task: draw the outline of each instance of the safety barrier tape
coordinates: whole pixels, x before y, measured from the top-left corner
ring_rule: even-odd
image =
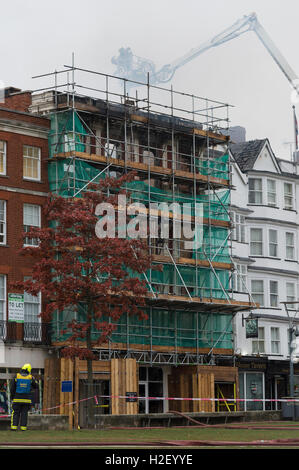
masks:
[[[98,399],[101,398],[111,399],[114,398],[123,399],[134,398],[134,400],[153,400],[176,401],[200,401],[223,402],[234,402],[232,403],[241,402],[282,402],[293,403],[298,402],[299,404],[299,399],[293,398],[269,399],[265,399],[261,398],[257,399],[230,398],[198,398],[166,397],[140,397],[136,396],[132,397],[117,395],[94,395],[94,396],[74,401],[67,403],[60,404],[56,406],[48,408],[44,408],[40,411],[48,411],[66,406],[76,405],[75,404],[93,399],[95,400],[95,407],[107,407],[110,405],[104,405],[99,403]],[[0,417],[7,417],[10,415],[0,415]]]
[[[123,399],[130,399],[134,398],[134,400],[145,400],[184,401],[196,401],[229,402],[234,402],[232,403],[241,402],[298,402],[299,404],[299,399],[293,398],[269,399],[265,399],[261,398],[257,399],[228,398],[193,398],[171,397],[139,397],[137,396],[131,397],[119,395],[96,395],[94,396],[75,401],[58,405],[50,408],[42,409],[42,411],[47,411],[62,407],[63,406],[69,406],[92,399],[94,399],[96,404],[95,406],[103,407],[109,405],[100,405],[98,401],[99,398],[103,398],[110,399],[114,398]]]

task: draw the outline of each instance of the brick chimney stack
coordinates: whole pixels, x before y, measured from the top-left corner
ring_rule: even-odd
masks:
[[[7,87],[9,88],[5,88],[5,103],[0,103],[0,107],[23,112],[28,112],[28,109],[32,102],[31,95],[31,91],[22,91],[21,89],[12,87]]]

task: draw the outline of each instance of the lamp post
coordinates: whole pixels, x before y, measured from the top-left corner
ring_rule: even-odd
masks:
[[[294,322],[296,315],[298,311],[298,306],[295,312],[295,313],[291,318],[289,310],[291,308],[288,306],[294,306],[294,304],[298,305],[299,303],[299,302],[294,302],[291,301],[287,302],[281,302],[284,306],[288,317],[289,323],[289,330],[290,351],[289,374],[290,398],[294,398],[294,358],[293,354],[294,350],[293,343],[294,337],[296,337],[297,336],[295,332]],[[295,402],[292,408],[292,419],[295,419]]]

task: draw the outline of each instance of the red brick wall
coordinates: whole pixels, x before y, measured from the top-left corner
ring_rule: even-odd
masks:
[[[16,120],[20,121],[24,123],[30,123],[36,126],[38,126],[44,128],[45,130],[50,129],[50,121],[48,118],[31,115],[28,113],[19,112],[15,110],[4,109],[0,109],[0,119]]]
[[[30,276],[33,260],[24,257],[19,252],[23,245],[22,233],[23,231],[23,204],[28,203],[43,206],[46,200],[46,196],[29,194],[7,190],[4,187],[21,190],[38,191],[36,192],[48,193],[47,159],[48,157],[48,143],[47,136],[44,138],[34,137],[1,130],[1,122],[0,125],[0,140],[6,141],[7,152],[6,153],[6,176],[0,176],[0,199],[6,200],[7,227],[6,234],[7,232],[6,246],[0,245],[0,274],[7,274],[7,292],[14,292],[17,290],[10,287],[10,283],[18,280],[22,280],[26,276]],[[41,182],[30,181],[23,180],[23,145],[38,146],[41,150]],[[0,109],[0,118],[10,118],[24,121],[26,128],[26,122],[32,124],[36,123],[39,130],[42,125],[46,131],[50,125],[49,120],[28,115],[22,115],[18,113],[2,111]],[[43,214],[41,223],[43,224]]]
[[[1,105],[3,107],[20,111],[27,112],[28,112],[28,108],[31,104],[32,101],[31,96],[31,92],[29,91],[27,92],[23,92],[15,94],[5,97],[5,103]]]
[[[5,186],[20,188],[42,192],[48,192],[47,160],[48,158],[48,141],[45,139],[12,133],[13,132],[4,132],[0,130],[0,139],[6,142],[6,176],[0,176],[0,186],[6,185]],[[41,148],[41,181],[27,181],[23,179],[23,146],[25,145],[35,146]]]
[[[9,283],[21,280],[26,276],[30,275],[33,262],[29,257],[25,257],[19,253],[23,245],[22,233],[23,231],[23,203],[34,204],[42,206],[45,202],[46,198],[24,194],[16,193],[0,190],[0,199],[5,200],[6,202],[7,223],[6,236],[6,246],[0,245],[0,274],[7,274],[7,292],[14,292],[17,290],[10,288]],[[42,217],[42,226],[43,224],[43,215]]]

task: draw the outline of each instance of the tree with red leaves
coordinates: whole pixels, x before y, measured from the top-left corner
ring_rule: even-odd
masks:
[[[115,327],[114,323],[124,314],[137,315],[140,319],[148,317],[143,310],[146,303],[148,289],[143,275],[152,265],[145,240],[114,237],[99,238],[94,231],[99,219],[96,208],[103,203],[117,207],[118,195],[124,194],[123,185],[135,176],[131,174],[116,178],[105,178],[98,186],[91,185],[87,188],[93,190],[80,193],[82,197],[68,198],[55,195],[50,195],[43,210],[47,226],[43,228],[31,227],[29,232],[25,234],[27,238],[36,238],[40,241],[37,247],[24,247],[21,251],[24,255],[33,257],[34,263],[31,278],[21,282],[14,283],[14,287],[34,295],[42,294],[43,306],[40,315],[43,321],[50,322],[55,314],[59,320],[63,320],[65,310],[73,312],[73,317],[67,326],[68,337],[67,344],[62,350],[62,354],[72,358],[77,357],[87,360],[88,376],[88,397],[93,397],[93,381],[92,362],[95,358],[94,349],[107,341]],[[89,400],[89,423],[94,424],[93,415],[92,400]]]

